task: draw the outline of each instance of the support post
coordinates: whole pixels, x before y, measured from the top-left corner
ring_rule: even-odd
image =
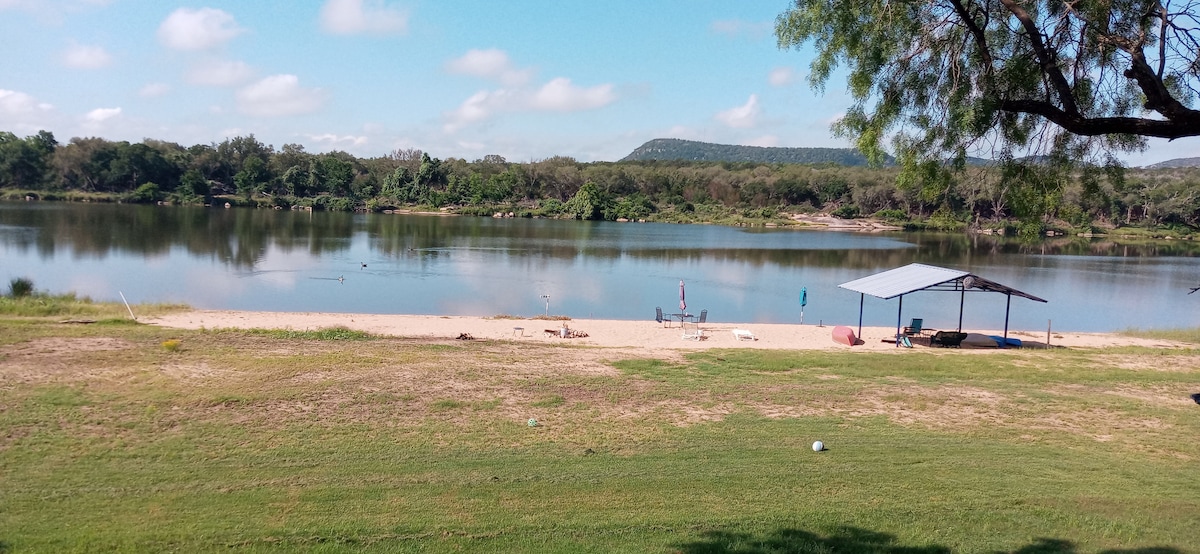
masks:
[[[865,297],[865,293],[860,293],[860,306],[859,315],[858,334],[857,336],[861,338],[862,334],[861,327],[862,329],[863,313],[863,306]]]
[[[957,331],[961,333],[964,309],[965,303],[965,294],[966,288],[964,283],[960,295],[960,313],[959,315]]]
[[[897,323],[896,332],[894,336],[896,347],[900,347],[901,343],[902,313],[903,299],[903,295],[899,295],[899,303],[897,317]]]
[[[1006,294],[1006,312],[1003,339],[1004,337],[1004,346],[1007,347],[1007,340],[1009,321],[1009,315],[1011,303],[1011,294]]]

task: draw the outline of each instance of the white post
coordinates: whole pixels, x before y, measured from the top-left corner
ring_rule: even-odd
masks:
[[[129,305],[122,292],[118,291],[132,319],[136,320],[136,315],[135,317]]]

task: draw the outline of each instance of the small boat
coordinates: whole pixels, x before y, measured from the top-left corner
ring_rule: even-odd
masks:
[[[858,344],[864,343],[856,337],[853,330],[851,328],[844,326],[835,326],[832,332],[832,337],[835,342],[851,346]]]

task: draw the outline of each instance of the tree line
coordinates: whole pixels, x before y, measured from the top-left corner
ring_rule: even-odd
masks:
[[[380,157],[360,158],[344,152],[310,153],[300,144],[285,144],[279,150],[248,135],[190,147],[150,138],[137,143],[76,137],[61,145],[49,131],[25,137],[0,131],[0,192],[8,199],[29,195],[46,199],[94,198],[136,203],[206,204],[215,200],[267,207],[375,211],[413,207],[444,209],[464,214],[489,215],[498,212],[523,216],[675,221],[768,220],[792,213],[825,212],[844,217],[873,216],[911,225],[950,228],[1014,225],[1040,230],[1049,227],[1200,226],[1200,168],[1125,170],[1116,166],[1065,170],[1053,163],[964,167],[951,174],[939,171],[922,178],[892,167],[846,167],[841,165],[664,161],[584,162],[561,156],[526,162],[511,162],[495,154],[472,160],[433,157],[418,149],[399,149]]]

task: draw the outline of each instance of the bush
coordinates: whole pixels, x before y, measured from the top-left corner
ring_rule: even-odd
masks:
[[[1027,241],[1040,239],[1046,229],[1046,228],[1043,222],[1035,220],[1029,220],[1020,223],[1016,234],[1022,239]]]
[[[29,296],[33,293],[34,287],[33,283],[30,279],[24,278],[17,278],[10,281],[10,296],[14,298],[25,297]]]
[[[149,182],[140,186],[126,197],[126,200],[132,203],[154,203],[162,199],[164,196],[161,191],[159,185]]]
[[[927,220],[927,227],[942,231],[956,231],[965,228],[966,224],[956,218],[953,212],[946,206],[942,206],[935,211]]]
[[[874,214],[874,217],[891,222],[903,222],[909,219],[908,214],[902,210],[898,209],[885,209],[879,211]]]
[[[859,210],[857,206],[851,205],[843,205],[834,210],[831,214],[832,216],[843,219],[851,219],[859,217]]]

